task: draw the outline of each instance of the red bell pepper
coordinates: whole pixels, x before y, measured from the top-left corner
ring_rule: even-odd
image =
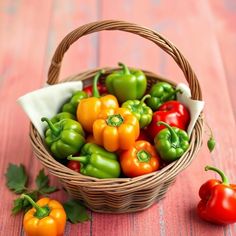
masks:
[[[213,223],[225,225],[230,224],[236,222],[236,184],[230,184],[228,179],[222,171],[214,167],[206,166],[204,170],[212,170],[218,173],[221,177],[222,181],[214,179],[209,180],[201,186],[199,191],[199,195],[201,199],[197,207],[197,211],[200,218]]]
[[[151,140],[147,133],[147,130],[145,129],[140,129],[140,133],[136,141],[140,140],[144,140],[149,142],[153,142],[153,140]]]
[[[98,83],[97,86],[97,88],[100,94],[102,95],[107,94],[107,90],[106,86],[101,84],[102,83]],[[82,90],[87,93],[89,97],[93,96],[93,85],[88,85],[90,86],[87,86]]]
[[[80,173],[80,163],[77,161],[71,160],[67,163],[67,167],[75,171],[76,172]]]
[[[172,100],[174,101],[168,101],[161,105],[157,111],[153,113],[152,121],[147,128],[148,133],[152,141],[155,137],[162,129],[167,128],[163,125],[158,125],[157,122],[162,121],[172,126],[179,128],[183,130],[186,130],[189,124],[190,120],[190,114],[188,110],[184,105],[177,101]]]

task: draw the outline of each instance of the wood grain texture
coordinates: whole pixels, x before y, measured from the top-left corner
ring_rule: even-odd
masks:
[[[3,201],[0,217],[1,222],[0,229],[1,235],[22,235],[22,215],[15,217],[10,215],[12,200],[16,197],[6,189],[4,176],[8,163],[24,163],[32,179],[41,167],[38,161],[33,157],[28,137],[28,129],[29,121],[21,109],[16,103],[16,99],[23,94],[41,87],[46,82],[47,70],[54,51],[62,38],[73,29],[85,23],[102,19],[120,19],[137,23],[156,30],[172,41],[187,58],[198,76],[202,89],[204,100],[206,104],[204,112],[207,121],[212,128],[217,142],[216,150],[210,155],[206,147],[206,139],[198,156],[188,168],[178,176],[175,183],[170,189],[164,199],[147,210],[139,213],[116,215],[91,212],[92,221],[81,224],[73,225],[68,222],[65,235],[102,236],[109,236],[194,235],[217,235],[236,235],[236,226],[232,225],[224,227],[212,225],[200,220],[196,214],[196,206],[199,200],[198,189],[203,182],[212,177],[216,176],[212,173],[205,173],[203,167],[207,164],[216,165],[227,173],[232,182],[236,183],[235,171],[236,167],[235,160],[236,154],[235,121],[236,109],[235,82],[234,78],[236,71],[234,56],[236,52],[236,30],[235,26],[236,12],[235,0],[164,1],[154,0],[147,1],[143,0],[131,1],[90,0],[88,1],[78,0],[65,1],[61,0],[33,1],[22,0],[17,1],[5,0],[0,2],[0,126],[1,133],[0,162],[1,179],[0,190]],[[126,33],[116,32],[101,32],[81,39],[68,50],[63,61],[61,78],[81,71],[99,66],[115,66],[119,60],[131,66],[136,66],[153,71],[177,82],[184,81],[184,77],[174,62],[154,44],[137,36]],[[51,196],[63,202],[68,197],[61,191]],[[57,179],[50,178],[53,184],[61,186]]]

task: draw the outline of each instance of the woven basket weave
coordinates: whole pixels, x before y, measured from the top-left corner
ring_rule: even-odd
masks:
[[[99,179],[82,175],[73,171],[56,161],[50,154],[44,145],[43,141],[36,129],[31,123],[30,128],[30,136],[31,142],[35,156],[39,159],[43,166],[47,168],[52,175],[58,177],[71,197],[82,200],[87,207],[96,212],[108,212],[115,213],[134,212],[146,209],[154,203],[162,199],[169,187],[174,181],[177,175],[189,165],[196,155],[199,150],[202,143],[203,125],[203,119],[199,117],[193,130],[190,141],[190,147],[181,158],[158,171],[145,175],[133,178]],[[52,85],[58,83],[58,79],[62,60],[65,53],[71,45],[81,37],[92,33],[104,30],[118,30],[133,33],[153,42],[157,45],[172,57],[183,72],[191,90],[192,98],[198,100],[202,100],[201,90],[197,78],[188,62],[175,46],[158,33],[149,29],[135,24],[122,21],[106,20],[87,24],[76,29],[67,35],[58,46],[52,60],[48,75],[48,83]],[[84,72],[61,81],[64,82],[74,80],[81,80],[85,84],[89,84],[96,73],[100,68]],[[143,70],[147,77],[148,81],[148,88],[158,81],[168,81],[153,73]],[[104,68],[107,74],[118,68]]]

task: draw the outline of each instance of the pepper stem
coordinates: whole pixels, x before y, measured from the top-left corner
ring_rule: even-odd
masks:
[[[97,85],[99,77],[103,74],[104,74],[105,71],[103,70],[101,70],[97,72],[93,80],[93,85],[92,96],[95,97],[99,98],[100,96],[100,95]]]
[[[144,150],[141,150],[136,153],[138,154],[136,154],[139,161],[140,162],[149,162],[149,161],[151,157],[150,153]]]
[[[142,100],[141,98],[139,105],[137,106],[140,107],[144,104],[144,102],[146,99],[151,97],[151,95],[150,94],[146,94],[147,95],[143,96]]]
[[[48,216],[50,212],[50,208],[48,206],[40,207],[29,195],[23,194],[22,193],[21,198],[23,198],[27,199],[30,203],[36,210],[36,212],[34,216],[35,216],[40,219],[41,219]]]
[[[128,75],[131,74],[130,71],[127,66],[123,63],[119,62],[118,64],[121,68],[122,66],[122,68],[124,72],[124,74]]]
[[[212,130],[208,124],[209,123],[205,122],[206,125],[210,132],[210,133],[207,143],[208,148],[211,153],[215,147],[216,143],[216,142],[214,138]]]
[[[108,116],[107,121],[106,119],[106,123],[110,126],[116,127],[121,125],[122,124],[124,120],[122,116],[119,114],[114,114],[116,115],[112,115]]]
[[[205,169],[205,171],[211,170],[216,172],[220,175],[222,180],[222,184],[229,185],[229,181],[228,177],[224,174],[224,172],[217,168],[212,166],[206,166]]]
[[[51,120],[45,117],[42,117],[41,120],[43,123],[44,121],[47,122],[49,128],[51,129],[52,133],[56,136],[60,133],[60,129],[56,128],[55,126],[51,121]]]
[[[170,125],[164,122],[160,121],[156,123],[159,125],[164,125],[167,129],[168,127],[168,129],[171,134],[171,138],[172,144],[173,144],[177,145],[179,142],[179,138],[175,131],[173,129]]]
[[[163,102],[167,101],[170,97],[180,92],[181,94],[182,92],[182,90],[178,89],[176,90],[175,90],[172,92],[162,97],[161,100]]]
[[[87,164],[88,160],[88,157],[86,156],[82,156],[74,157],[71,155],[70,155],[66,158],[69,160],[77,161],[83,164]]]

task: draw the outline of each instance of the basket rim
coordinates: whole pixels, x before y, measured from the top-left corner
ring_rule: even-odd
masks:
[[[151,173],[136,177],[130,178],[123,178],[100,179],[93,177],[83,175],[72,170],[56,160],[50,153],[47,149],[43,143],[43,139],[30,121],[30,135],[31,143],[34,149],[34,154],[36,150],[38,154],[37,156],[40,161],[52,174],[57,176],[58,167],[60,169],[61,173],[59,178],[65,180],[71,184],[80,184],[80,186],[87,187],[89,183],[93,185],[94,190],[102,187],[106,188],[108,185],[109,191],[110,191],[118,186],[121,187],[126,187],[132,184],[138,184],[140,187],[139,181],[143,186],[143,182],[149,182],[158,177],[161,178],[162,176],[162,180],[167,179],[171,175],[175,177],[178,173],[184,170],[191,162],[193,158],[189,162],[187,157],[194,153],[198,152],[200,148],[202,142],[203,126],[203,117],[199,116],[195,125],[192,133],[190,137],[190,146],[188,150],[184,153],[182,157],[175,161],[170,163],[166,166],[159,170]],[[115,67],[102,67],[100,68],[96,68],[92,70],[88,70],[66,78],[63,80],[59,81],[59,83],[67,82],[73,80],[78,80],[78,78],[83,82],[90,79],[98,70],[102,69],[106,70],[105,74],[111,71],[120,69]],[[146,70],[141,70],[144,72],[148,79],[153,76],[153,77],[158,78],[157,81],[164,81],[172,83],[175,87],[176,83],[154,73]],[[43,158],[39,158],[40,154],[46,155],[51,160],[47,160]],[[182,165],[182,168],[176,168]],[[173,174],[173,168],[176,171]],[[167,176],[164,175],[169,172]],[[51,165],[50,167],[47,165]]]
[[[64,37],[59,44],[56,49],[53,56],[51,61],[51,65],[49,66],[47,83],[52,84],[57,83],[59,79],[60,70],[64,55],[70,47],[73,44],[82,37],[91,34],[102,31],[123,31],[128,33],[132,33],[152,42],[172,57],[178,66],[182,71],[186,80],[188,83],[194,99],[202,100],[202,94],[199,82],[196,75],[187,59],[181,53],[176,46],[158,32],[149,28],[133,23],[121,20],[116,20],[112,19],[110,20],[101,20],[88,23],[81,26],[73,30]]]

